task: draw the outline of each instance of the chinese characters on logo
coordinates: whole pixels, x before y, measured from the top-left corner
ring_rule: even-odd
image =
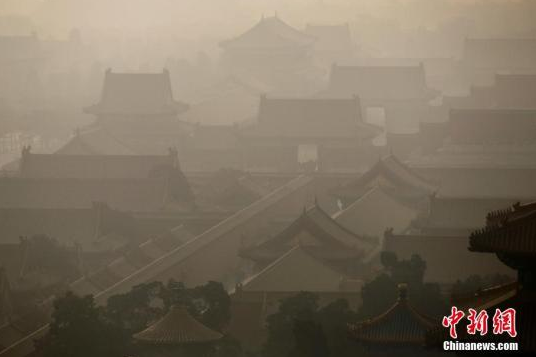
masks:
[[[516,312],[514,308],[509,308],[503,311],[496,309],[492,320],[493,326],[493,334],[498,335],[506,333],[513,337],[517,337],[516,324]],[[467,326],[467,333],[471,335],[478,333],[482,336],[486,335],[488,332],[488,321],[489,317],[487,311],[483,310],[477,313],[476,309],[468,309],[468,313],[467,318],[469,322]],[[449,329],[450,336],[453,340],[457,338],[456,325],[466,316],[465,312],[457,309],[457,307],[453,306],[450,315],[443,317],[442,326]]]

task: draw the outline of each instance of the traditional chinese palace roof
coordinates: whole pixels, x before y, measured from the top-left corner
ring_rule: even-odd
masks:
[[[344,209],[334,214],[333,218],[340,224],[354,232],[361,235],[371,236],[380,238],[386,229],[389,227],[393,228],[395,232],[401,232],[410,226],[411,221],[416,218],[418,214],[418,210],[402,202],[383,190],[381,187],[373,187],[361,197]]]
[[[265,268],[257,274],[244,281],[240,287],[244,291],[288,292],[310,291],[313,292],[328,292],[339,291],[341,286],[341,274],[321,261],[315,258],[300,246],[295,246],[286,253]]]
[[[399,300],[390,308],[382,314],[378,316],[350,326],[350,335],[356,340],[367,343],[394,344],[400,345],[413,344],[422,345],[425,341],[426,331],[432,327],[437,325],[439,322],[418,312],[409,302],[407,298],[407,286],[404,284],[399,284]]]
[[[178,166],[177,154],[171,150],[168,155],[72,155],[50,154],[35,154],[26,149],[23,153],[19,169],[19,175],[22,177],[33,178],[55,178],[106,179],[162,177],[167,172],[171,169]]]
[[[361,196],[374,186],[380,186],[387,192],[393,193],[394,196],[413,197],[425,197],[437,191],[438,187],[432,182],[422,177],[400,161],[394,155],[390,155],[381,159],[370,169],[364,174],[358,178],[336,189],[333,193],[337,196],[351,202]]]
[[[185,103],[176,102],[173,98],[169,73],[166,69],[161,73],[114,73],[108,68],[105,76],[101,99],[99,103],[86,109],[88,113],[100,115],[173,115],[184,111],[188,108]]]
[[[244,135],[254,137],[269,137],[319,139],[357,139],[362,140],[371,139],[380,134],[380,128],[363,122],[360,103],[358,97],[338,98],[276,98],[261,96],[256,125],[244,129]]]
[[[54,209],[90,208],[94,202],[100,202],[107,203],[111,208],[124,211],[139,212],[154,212],[162,209],[169,205],[187,203],[188,205],[192,203],[192,196],[189,186],[185,185],[184,176],[172,170],[167,177],[159,178],[135,179],[99,179],[27,178],[9,177],[0,179],[0,194],[2,198],[0,208]]]
[[[528,204],[515,204],[509,209],[490,213],[487,218],[487,224],[484,228],[474,232],[470,237],[470,250],[477,252],[485,252],[518,254],[526,256],[532,256],[536,255],[536,203]]]
[[[199,343],[207,343],[219,340],[222,336],[222,334],[207,327],[196,320],[190,315],[185,307],[181,307],[173,306],[170,310],[164,317],[146,329],[138,333],[133,336],[135,340],[145,343],[159,345],[179,345]]]
[[[98,128],[89,128],[82,131],[77,131],[73,137],[64,145],[57,150],[54,154],[67,155],[132,155],[136,152],[127,146],[105,130]]]
[[[489,316],[494,316],[496,309],[503,311],[509,308],[516,309],[516,318],[517,338],[511,338],[507,335],[495,335],[489,332],[486,336],[468,335],[465,328],[465,323],[458,326],[460,333],[459,340],[466,342],[499,341],[504,342],[518,342],[520,352],[533,354],[536,350],[536,299],[534,259],[536,255],[536,249],[534,229],[536,225],[536,207],[535,203],[525,204],[516,204],[509,209],[492,212],[488,215],[485,227],[472,233],[469,239],[469,251],[480,252],[496,253],[498,258],[505,264],[517,270],[518,274],[518,280],[516,284],[510,284],[475,293],[473,297],[460,300],[464,306],[472,307],[478,310],[485,309]],[[446,329],[431,328],[427,335],[427,345],[437,345],[447,338]]]
[[[454,96],[450,97],[444,96],[443,103],[452,108],[487,108],[491,109],[495,108],[530,109],[534,109],[536,105],[536,74],[504,74],[496,73],[494,79],[494,84],[486,86],[471,86],[469,96]]]
[[[316,205],[309,209],[304,209],[303,213],[290,225],[274,237],[257,246],[249,248],[243,249],[239,255],[257,262],[269,263],[279,258],[292,248],[298,245],[305,251],[317,258],[327,261],[342,261],[362,257],[364,253],[372,248],[372,244],[366,239],[355,234],[338,223],[319,207]]]
[[[315,38],[292,27],[284,22],[276,16],[272,17],[264,17],[253,27],[244,33],[233,39],[220,43],[221,47],[228,50],[251,50],[274,49],[281,49],[297,47],[306,47],[310,46],[314,43]]]

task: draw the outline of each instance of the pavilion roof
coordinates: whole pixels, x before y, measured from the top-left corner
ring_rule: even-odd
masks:
[[[170,310],[164,317],[146,329],[138,333],[133,336],[135,340],[146,343],[160,345],[179,345],[197,343],[207,343],[219,340],[224,335],[205,326],[191,316],[185,307],[174,306]]]
[[[438,322],[431,318],[420,313],[411,305],[407,299],[407,287],[403,284],[399,284],[399,297],[397,302],[385,312],[375,317],[350,326],[350,333],[353,338],[359,341],[371,343],[394,344],[424,344],[427,330],[434,326],[436,326]]]

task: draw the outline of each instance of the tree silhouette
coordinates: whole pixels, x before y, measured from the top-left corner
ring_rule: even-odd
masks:
[[[79,297],[68,291],[63,297],[57,299],[54,303],[54,310],[49,332],[44,338],[36,341],[36,347],[42,350],[44,357],[91,357],[95,356],[112,357],[123,355],[129,336],[105,319],[102,309],[96,307],[92,296]]]

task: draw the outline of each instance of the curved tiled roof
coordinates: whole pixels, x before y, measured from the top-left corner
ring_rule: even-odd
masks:
[[[367,342],[402,344],[424,344],[427,330],[438,324],[438,322],[416,311],[409,303],[406,296],[407,293],[405,284],[399,284],[400,295],[398,301],[384,313],[374,318],[350,326],[350,332],[353,338],[360,341]]]
[[[364,174],[356,179],[334,190],[334,195],[345,198],[356,198],[368,191],[367,187],[377,182],[381,185],[391,185],[397,187],[407,195],[425,196],[436,193],[439,187],[429,180],[422,177],[413,170],[409,168],[393,155],[388,155],[380,160]],[[381,177],[387,183],[378,182]],[[402,192],[396,192],[397,195]]]
[[[88,113],[99,115],[101,114],[120,115],[172,114],[177,114],[184,111],[187,107],[185,103],[176,102],[173,98],[169,73],[166,69],[161,73],[113,73],[109,68],[106,72],[100,103],[85,109]]]
[[[233,39],[225,41],[220,44],[222,48],[229,49],[267,48],[284,48],[298,46],[308,46],[313,44],[315,38],[292,27],[281,20],[277,16],[264,18],[264,16],[259,23],[244,33]]]
[[[536,241],[535,237],[536,227],[536,210],[532,205],[526,210],[517,210],[513,209],[510,213],[496,213],[497,219],[492,219],[490,224],[483,228],[473,232],[470,237],[470,250],[478,252],[494,252],[509,253],[527,255],[532,255],[536,254]]]
[[[320,138],[357,139],[365,140],[374,138],[381,133],[381,128],[363,121],[359,98],[350,95],[344,98],[328,98],[277,97],[261,95],[257,119],[257,123],[243,129],[243,135],[253,137]]]
[[[317,258],[322,258],[328,260],[337,260],[354,259],[363,255],[367,251],[371,250],[373,245],[372,241],[366,237],[359,236],[341,225],[332,218],[317,205],[306,210],[305,207],[302,214],[292,223],[286,228],[274,237],[263,243],[257,246],[245,249],[240,252],[241,256],[257,261],[272,261],[280,257],[287,252],[291,246],[299,244],[304,249]],[[307,236],[303,235],[304,232],[308,234]]]
[[[134,335],[134,339],[142,342],[154,344],[173,345],[196,343],[204,343],[216,341],[222,337],[222,334],[205,326],[193,318],[184,307],[178,307],[176,306],[171,308],[169,312],[161,319],[146,329]]]
[[[167,155],[103,155],[99,154],[87,155],[36,154],[28,152],[23,154],[20,166],[20,174],[22,177],[39,178],[54,178],[107,179],[136,178],[145,178],[156,177],[167,170],[177,165],[177,160],[171,153]]]

